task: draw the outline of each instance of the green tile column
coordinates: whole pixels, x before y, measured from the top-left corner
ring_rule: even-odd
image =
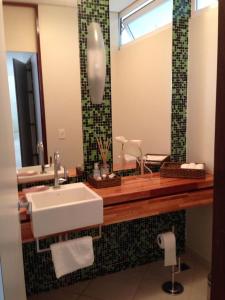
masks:
[[[186,139],[187,117],[187,87],[188,65],[188,43],[189,21],[191,10],[191,0],[174,0],[173,5],[173,37],[172,44],[173,42],[172,52],[172,105],[171,128],[171,157],[172,161],[186,161]]]
[[[81,76],[81,87],[82,109],[83,143],[85,171],[90,174],[92,171],[94,162],[100,161],[100,158],[96,141],[96,135],[107,138],[112,142],[112,121],[111,98],[111,86],[110,63],[110,42],[109,7],[109,0],[81,0],[78,6],[79,16],[78,15],[79,23],[80,55],[80,60],[81,68],[80,72]],[[88,86],[87,69],[87,26],[94,21],[100,24],[103,34],[105,45],[106,46],[107,62],[106,79],[104,96],[103,100],[103,104],[97,105],[92,104],[90,98]],[[111,145],[109,155],[109,162],[112,163],[112,143]]]

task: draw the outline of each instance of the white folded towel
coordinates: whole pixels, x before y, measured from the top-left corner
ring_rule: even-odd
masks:
[[[75,271],[79,269],[84,268],[90,266],[94,263],[94,259],[93,242],[92,237],[84,237],[64,242],[56,243],[50,246],[51,250],[54,267],[55,269],[56,277],[59,278],[64,275]]]

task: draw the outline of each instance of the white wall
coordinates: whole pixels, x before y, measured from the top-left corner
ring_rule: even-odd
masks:
[[[41,47],[42,68],[45,109],[48,155],[52,157],[55,150],[59,150],[61,154],[63,166],[72,167],[83,162],[82,130],[80,72],[79,45],[77,7],[74,2],[73,6],[39,5],[39,27]],[[4,6],[4,14],[6,27],[7,47],[8,51],[36,52],[36,30],[34,8]],[[58,129],[65,129],[66,139],[58,139]]]
[[[62,155],[62,162],[65,166],[70,167],[83,163],[82,130],[81,101],[80,72],[79,47],[77,9],[78,8],[47,5],[39,5],[39,18],[42,65],[43,82],[47,131],[48,151],[49,155],[53,155],[54,150],[59,150]],[[65,129],[66,139],[61,141],[58,137],[58,129]]]
[[[23,7],[19,9],[15,6],[4,6],[4,16],[6,43],[6,47],[8,51],[38,52],[37,51],[36,36],[35,11],[32,7]]]
[[[5,300],[26,300],[23,267],[21,233],[18,212],[18,197],[16,176],[15,161],[13,147],[12,125],[8,87],[5,50],[4,31],[2,8],[2,0],[0,0],[0,100],[0,109],[1,113],[0,124],[0,166],[1,172],[5,175],[1,177],[0,184],[0,255],[4,288]]]
[[[188,87],[188,116],[187,139],[187,157],[188,161],[205,162],[210,172],[213,172],[214,160],[214,145],[215,123],[216,84],[217,60],[217,47],[218,25],[218,8],[209,8],[204,10],[192,17],[190,22],[189,45],[189,64]],[[202,256],[205,260],[210,261],[211,257],[212,229],[212,206],[208,207],[190,210],[187,213],[187,246]]]
[[[118,32],[116,18],[116,14],[111,14],[111,38],[111,47],[112,51],[111,55],[112,83],[112,103],[113,137],[122,135],[130,139],[142,139],[144,153],[170,153],[170,133],[171,111],[171,90],[172,58],[172,33],[171,26],[165,28],[124,46],[119,49],[115,46],[119,39],[115,33]],[[114,151],[113,155],[116,162],[120,149],[119,145],[114,141],[113,147]]]

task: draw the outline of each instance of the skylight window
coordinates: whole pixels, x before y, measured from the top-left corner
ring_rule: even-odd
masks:
[[[173,0],[166,0],[162,1],[158,0],[152,1],[153,0],[145,2],[134,10],[125,15],[121,17],[120,22],[121,20],[121,45],[123,45],[157,29],[172,22],[173,4]]]

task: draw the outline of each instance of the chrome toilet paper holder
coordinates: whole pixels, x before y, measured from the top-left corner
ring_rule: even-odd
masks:
[[[175,275],[180,273],[181,271],[181,261],[179,256],[178,259],[178,268],[176,268],[176,265],[173,265],[172,268],[171,277],[172,275],[171,281],[169,281],[165,282],[162,286],[163,291],[169,294],[173,295],[177,295],[183,293],[184,289],[183,285],[175,280]],[[175,228],[176,227],[172,226],[172,232],[175,233]]]

